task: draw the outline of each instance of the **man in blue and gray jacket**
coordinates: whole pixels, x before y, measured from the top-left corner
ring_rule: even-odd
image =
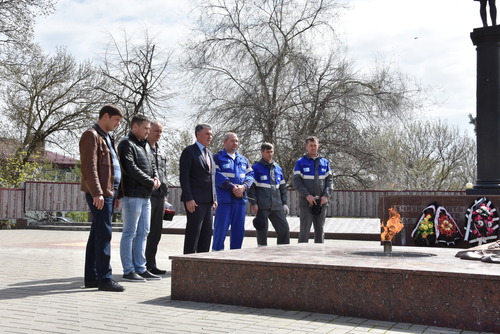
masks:
[[[332,174],[328,160],[319,156],[318,152],[319,146],[319,141],[317,137],[312,136],[306,139],[306,154],[296,162],[294,170],[294,185],[300,196],[299,197],[300,222],[299,243],[308,242],[310,233],[311,224],[313,224],[315,233],[314,236],[315,243],[323,243],[324,239],[324,234],[323,230],[326,214],[326,206],[333,190]]]
[[[254,180],[253,176],[253,172],[248,159],[238,153],[239,140],[235,133],[229,132],[224,137],[224,149],[216,153],[213,157],[216,169],[215,179],[218,207],[215,215],[212,250],[216,251],[223,250],[225,238],[230,226],[230,249],[241,249],[245,231],[244,227],[247,201],[246,192],[251,186]]]
[[[248,198],[251,204],[252,211],[256,216],[254,220],[257,236],[257,242],[259,246],[267,246],[268,222],[268,217],[271,222],[277,234],[277,244],[290,244],[290,239],[289,226],[285,216],[289,213],[289,209],[287,205],[287,190],[282,168],[273,161],[274,153],[274,146],[270,143],[263,143],[261,146],[261,154],[262,158],[252,166],[254,173],[254,182],[248,192]]]

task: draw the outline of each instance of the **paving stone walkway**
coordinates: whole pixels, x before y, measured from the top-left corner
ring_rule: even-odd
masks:
[[[102,292],[95,289],[83,289],[83,268],[86,240],[89,232],[40,230],[0,230],[0,333],[195,333],[388,333],[477,333],[473,332],[414,324],[379,321],[289,310],[259,309],[226,305],[176,301],[170,299],[170,255],[179,255],[182,251],[183,235],[163,234],[158,257],[159,266],[169,271],[161,281],[142,283],[122,282],[127,291],[120,293]],[[112,263],[115,279],[120,282],[121,272],[119,249],[120,233],[114,233],[112,244]],[[242,248],[256,247],[255,237],[246,237]],[[350,243],[353,248],[359,242],[365,243],[369,241],[325,240],[329,243]],[[269,245],[275,245],[275,240],[269,240]]]

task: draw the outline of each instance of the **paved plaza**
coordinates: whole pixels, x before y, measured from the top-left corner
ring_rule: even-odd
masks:
[[[161,281],[141,283],[121,282],[122,273],[119,252],[120,233],[113,233],[112,250],[112,263],[115,279],[127,288],[124,293],[104,292],[94,289],[82,289],[85,246],[89,232],[40,230],[0,230],[0,333],[7,333],[478,333],[455,329],[345,317],[335,315],[287,310],[265,309],[170,300],[170,276],[171,264],[168,256],[182,254],[183,235],[164,234],[159,246],[158,262],[159,268],[166,268],[168,272]],[[379,243],[370,241],[325,240],[331,244],[349,244],[352,248],[358,243]],[[255,237],[245,237],[243,248],[257,247]],[[270,238],[268,245],[276,245],[276,239]]]

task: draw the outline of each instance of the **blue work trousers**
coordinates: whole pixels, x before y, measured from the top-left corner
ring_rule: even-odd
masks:
[[[227,203],[219,204],[216,211],[214,223],[214,227],[213,244],[212,249],[215,251],[223,250],[225,238],[230,226],[230,249],[241,249],[245,231],[244,227],[246,212],[246,205],[243,203]]]

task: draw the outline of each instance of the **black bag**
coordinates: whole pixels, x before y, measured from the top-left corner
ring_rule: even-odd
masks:
[[[321,200],[317,199],[315,205],[311,206],[311,213],[314,215],[320,215],[322,209]]]
[[[261,230],[265,228],[266,223],[266,219],[261,216],[257,215],[253,220],[253,224],[256,230]]]
[[[171,204],[165,201],[164,204],[164,211],[163,220],[172,221],[174,216],[175,216],[176,212]]]
[[[175,211],[165,208],[163,218],[163,220],[172,221],[174,216],[176,213]]]

